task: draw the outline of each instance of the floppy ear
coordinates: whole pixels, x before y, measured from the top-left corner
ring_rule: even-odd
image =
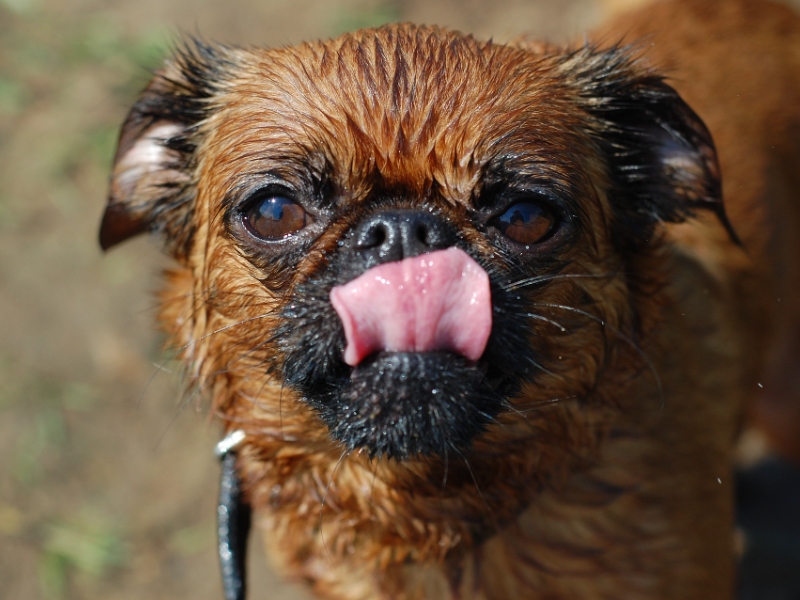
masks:
[[[104,250],[142,232],[156,231],[164,234],[167,249],[178,258],[185,254],[192,236],[191,220],[194,201],[193,171],[198,140],[197,124],[208,116],[225,59],[224,48],[205,45],[198,41],[191,41],[165,63],[131,109],[122,127],[112,173],[108,202],[100,227],[100,244]]]
[[[699,210],[709,210],[715,214],[736,244],[740,242],[725,214],[716,151],[710,133],[699,117],[662,78],[633,57],[631,49],[616,47],[601,51],[591,47],[586,47],[568,56],[563,66],[573,84],[577,83],[579,96],[607,160],[612,186],[610,197],[615,216],[614,242],[621,251],[633,249],[649,241],[658,222],[682,222]]]

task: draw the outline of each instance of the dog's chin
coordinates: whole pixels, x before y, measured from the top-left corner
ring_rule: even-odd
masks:
[[[469,450],[473,443],[519,391],[522,381],[532,381],[531,366],[543,362],[531,346],[527,330],[519,327],[515,316],[527,313],[525,300],[519,293],[510,294],[499,284],[492,290],[493,330],[482,357],[476,363],[455,352],[377,352],[365,358],[354,368],[344,362],[346,341],[341,323],[329,299],[331,289],[336,283],[331,274],[300,283],[282,313],[283,318],[272,338],[282,357],[276,374],[322,418],[332,439],[350,451],[360,451],[369,456],[403,460],[438,457],[443,460]]]
[[[351,450],[363,449],[371,457],[386,457],[398,460],[427,456],[443,457],[466,450],[471,443],[500,412],[504,397],[498,386],[489,382],[484,365],[470,362],[464,357],[448,352],[380,352],[370,356],[352,370],[348,378],[342,378],[321,395],[313,394],[308,399],[320,412],[333,438]]]

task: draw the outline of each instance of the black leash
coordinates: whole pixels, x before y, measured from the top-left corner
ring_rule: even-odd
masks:
[[[237,448],[245,438],[244,431],[236,430],[227,435],[215,448],[215,453],[221,460],[221,479],[217,512],[218,524],[218,549],[225,600],[246,600],[246,557],[248,536],[251,523],[251,507],[242,499],[241,480],[236,469]]]

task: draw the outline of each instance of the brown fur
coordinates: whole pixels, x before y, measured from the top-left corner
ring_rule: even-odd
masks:
[[[758,271],[739,278],[740,291],[747,299],[742,322],[761,331],[758,335],[766,346],[767,367],[759,378],[758,397],[752,408],[756,421],[769,431],[774,448],[800,462],[800,380],[796,366],[800,357],[800,230],[799,178],[796,167],[800,153],[800,81],[800,30],[797,15],[787,8],[761,1],[690,4],[680,11],[672,12],[666,4],[624,18],[614,24],[615,31],[627,33],[628,39],[647,39],[653,46],[646,51],[674,80],[674,85],[691,106],[696,109],[714,135],[721,165],[726,209]],[[735,273],[753,269],[750,263],[742,268],[731,267],[724,249],[711,249],[710,244],[702,244],[709,260]],[[667,31],[682,31],[681,37],[668,36]],[[700,240],[688,242],[697,249]],[[603,35],[616,35],[604,30]]]
[[[182,354],[191,384],[207,392],[226,427],[248,433],[238,465],[272,558],[287,576],[305,581],[324,598],[564,598],[730,598],[734,579],[731,455],[748,399],[766,389],[761,419],[799,395],[785,368],[800,357],[800,20],[785,9],[759,2],[688,1],[659,4],[612,27],[639,40],[647,61],[663,66],[677,89],[707,123],[718,145],[728,214],[744,248],[709,210],[667,219],[636,244],[617,239],[611,175],[598,147],[599,124],[591,112],[581,65],[594,59],[590,48],[573,52],[528,42],[506,47],[435,29],[401,25],[347,35],[336,40],[274,50],[217,49],[224,59],[206,86],[188,66],[209,61],[201,49],[172,59],[149,87],[124,127],[103,234],[105,247],[148,227],[162,230],[179,265],[167,277],[161,322]],[[280,320],[278,311],[295,285],[323,269],[342,234],[368,210],[374,188],[397,189],[442,211],[476,250],[490,256],[492,248],[470,217],[470,204],[481,188],[483,171],[499,152],[543,173],[580,197],[585,222],[591,225],[564,254],[566,278],[541,290],[536,310],[545,319],[531,333],[549,360],[546,373],[522,391],[462,456],[389,461],[339,447],[315,412],[266,368],[278,356],[268,340]],[[306,173],[348,207],[292,267],[271,269],[235,244],[224,220],[223,201],[259,172]],[[143,136],[165,122],[175,127],[159,170],[138,169],[132,149]],[[701,197],[702,168],[716,176],[713,154],[680,169],[688,202]],[[172,120],[140,108],[166,94],[184,105]],[[621,77],[649,78],[647,62],[627,60],[616,66]],[[775,432],[784,450],[798,452],[793,423]]]

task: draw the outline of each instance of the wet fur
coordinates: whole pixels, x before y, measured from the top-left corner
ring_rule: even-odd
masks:
[[[101,240],[105,248],[145,230],[161,233],[178,264],[166,277],[161,320],[186,365],[189,384],[207,394],[226,427],[247,432],[238,467],[273,558],[287,576],[304,581],[324,598],[728,598],[733,590],[731,451],[745,411],[761,375],[786,357],[769,350],[780,337],[769,309],[776,289],[784,289],[783,315],[800,324],[799,260],[766,248],[765,238],[789,246],[800,237],[797,178],[800,71],[798,18],[772,4],[754,10],[751,2],[667,2],[618,26],[638,39],[661,27],[671,34],[641,58],[639,47],[589,45],[569,50],[533,43],[502,46],[435,28],[392,26],[291,48],[255,51],[193,42],[169,60],[137,102],[123,128]],[[437,411],[417,412],[411,399],[388,417],[373,407],[426,392],[426,379],[409,383],[403,374],[426,372],[388,356],[388,380],[368,366],[351,380],[340,357],[344,340],[326,293],[369,268],[343,256],[342,244],[357,223],[384,208],[423,207],[447,220],[457,244],[482,264],[491,277],[495,328],[480,369],[445,356],[432,381],[447,393]],[[320,214],[320,225],[279,249],[253,243],[237,224],[237,211],[252,192],[279,180]],[[510,246],[490,228],[490,216],[514,194],[535,187],[553,195],[567,223],[561,237],[532,252]],[[762,64],[778,52],[773,73],[753,72],[754,81],[722,79],[729,95],[721,98],[713,77],[683,77],[682,65],[736,72],[742,61]],[[743,111],[731,105],[731,85],[755,89],[761,98]],[[689,106],[696,107],[719,143],[727,210],[723,208],[717,153],[707,128]],[[650,67],[665,63],[689,105]],[[769,129],[774,157],[747,132]],[[372,430],[362,423],[385,420],[395,428]],[[760,55],[731,53],[734,42]],[[780,75],[781,94],[765,93]],[[342,419],[353,406],[358,418]]]

